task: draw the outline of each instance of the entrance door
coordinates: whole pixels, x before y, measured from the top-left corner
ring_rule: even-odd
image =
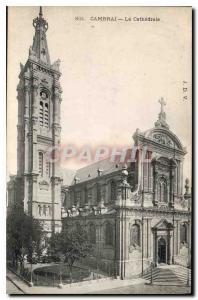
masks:
[[[166,263],[166,242],[163,238],[160,238],[159,242],[158,240],[158,263]]]

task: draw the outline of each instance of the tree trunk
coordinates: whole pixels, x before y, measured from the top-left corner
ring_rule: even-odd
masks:
[[[72,281],[72,271],[73,263],[75,262],[70,263],[68,264],[69,266],[70,278],[71,283]]]

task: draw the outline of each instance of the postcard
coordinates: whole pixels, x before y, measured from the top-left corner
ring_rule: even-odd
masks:
[[[183,295],[192,293],[191,278],[192,256],[192,138],[192,7],[137,7],[45,6],[41,7],[9,6],[7,10],[7,248],[7,294],[150,294]]]

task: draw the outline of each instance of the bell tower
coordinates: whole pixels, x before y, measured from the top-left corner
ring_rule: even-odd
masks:
[[[20,182],[20,189],[17,196],[18,200],[23,206],[24,211],[43,222],[44,230],[50,235],[53,231],[59,231],[61,227],[61,189],[60,166],[58,162],[50,161],[49,156],[50,150],[54,147],[59,147],[61,135],[60,116],[61,94],[62,92],[59,80],[61,75],[59,68],[61,62],[58,60],[51,64],[46,35],[48,28],[48,23],[43,17],[42,8],[40,7],[39,16],[33,20],[33,26],[35,29],[35,33],[32,46],[30,46],[28,59],[25,65],[20,64],[21,70],[19,77],[19,83],[17,88],[18,94],[18,123],[17,127],[18,131],[17,144],[17,177]]]

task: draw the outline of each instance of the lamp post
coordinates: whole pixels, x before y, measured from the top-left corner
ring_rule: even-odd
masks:
[[[31,288],[34,284],[33,283],[33,268],[32,264],[33,254],[33,243],[34,243],[31,238],[31,249],[32,247],[31,252],[31,265],[30,276],[30,280],[29,285]]]
[[[62,263],[64,259],[65,258],[61,255],[60,254],[60,258],[59,273],[59,282],[58,286],[59,288],[63,288],[62,277]]]
[[[31,271],[30,276],[31,276],[30,279],[29,285],[31,288],[34,284],[33,283],[33,274],[32,261],[32,257],[31,259],[31,269],[30,273]]]

